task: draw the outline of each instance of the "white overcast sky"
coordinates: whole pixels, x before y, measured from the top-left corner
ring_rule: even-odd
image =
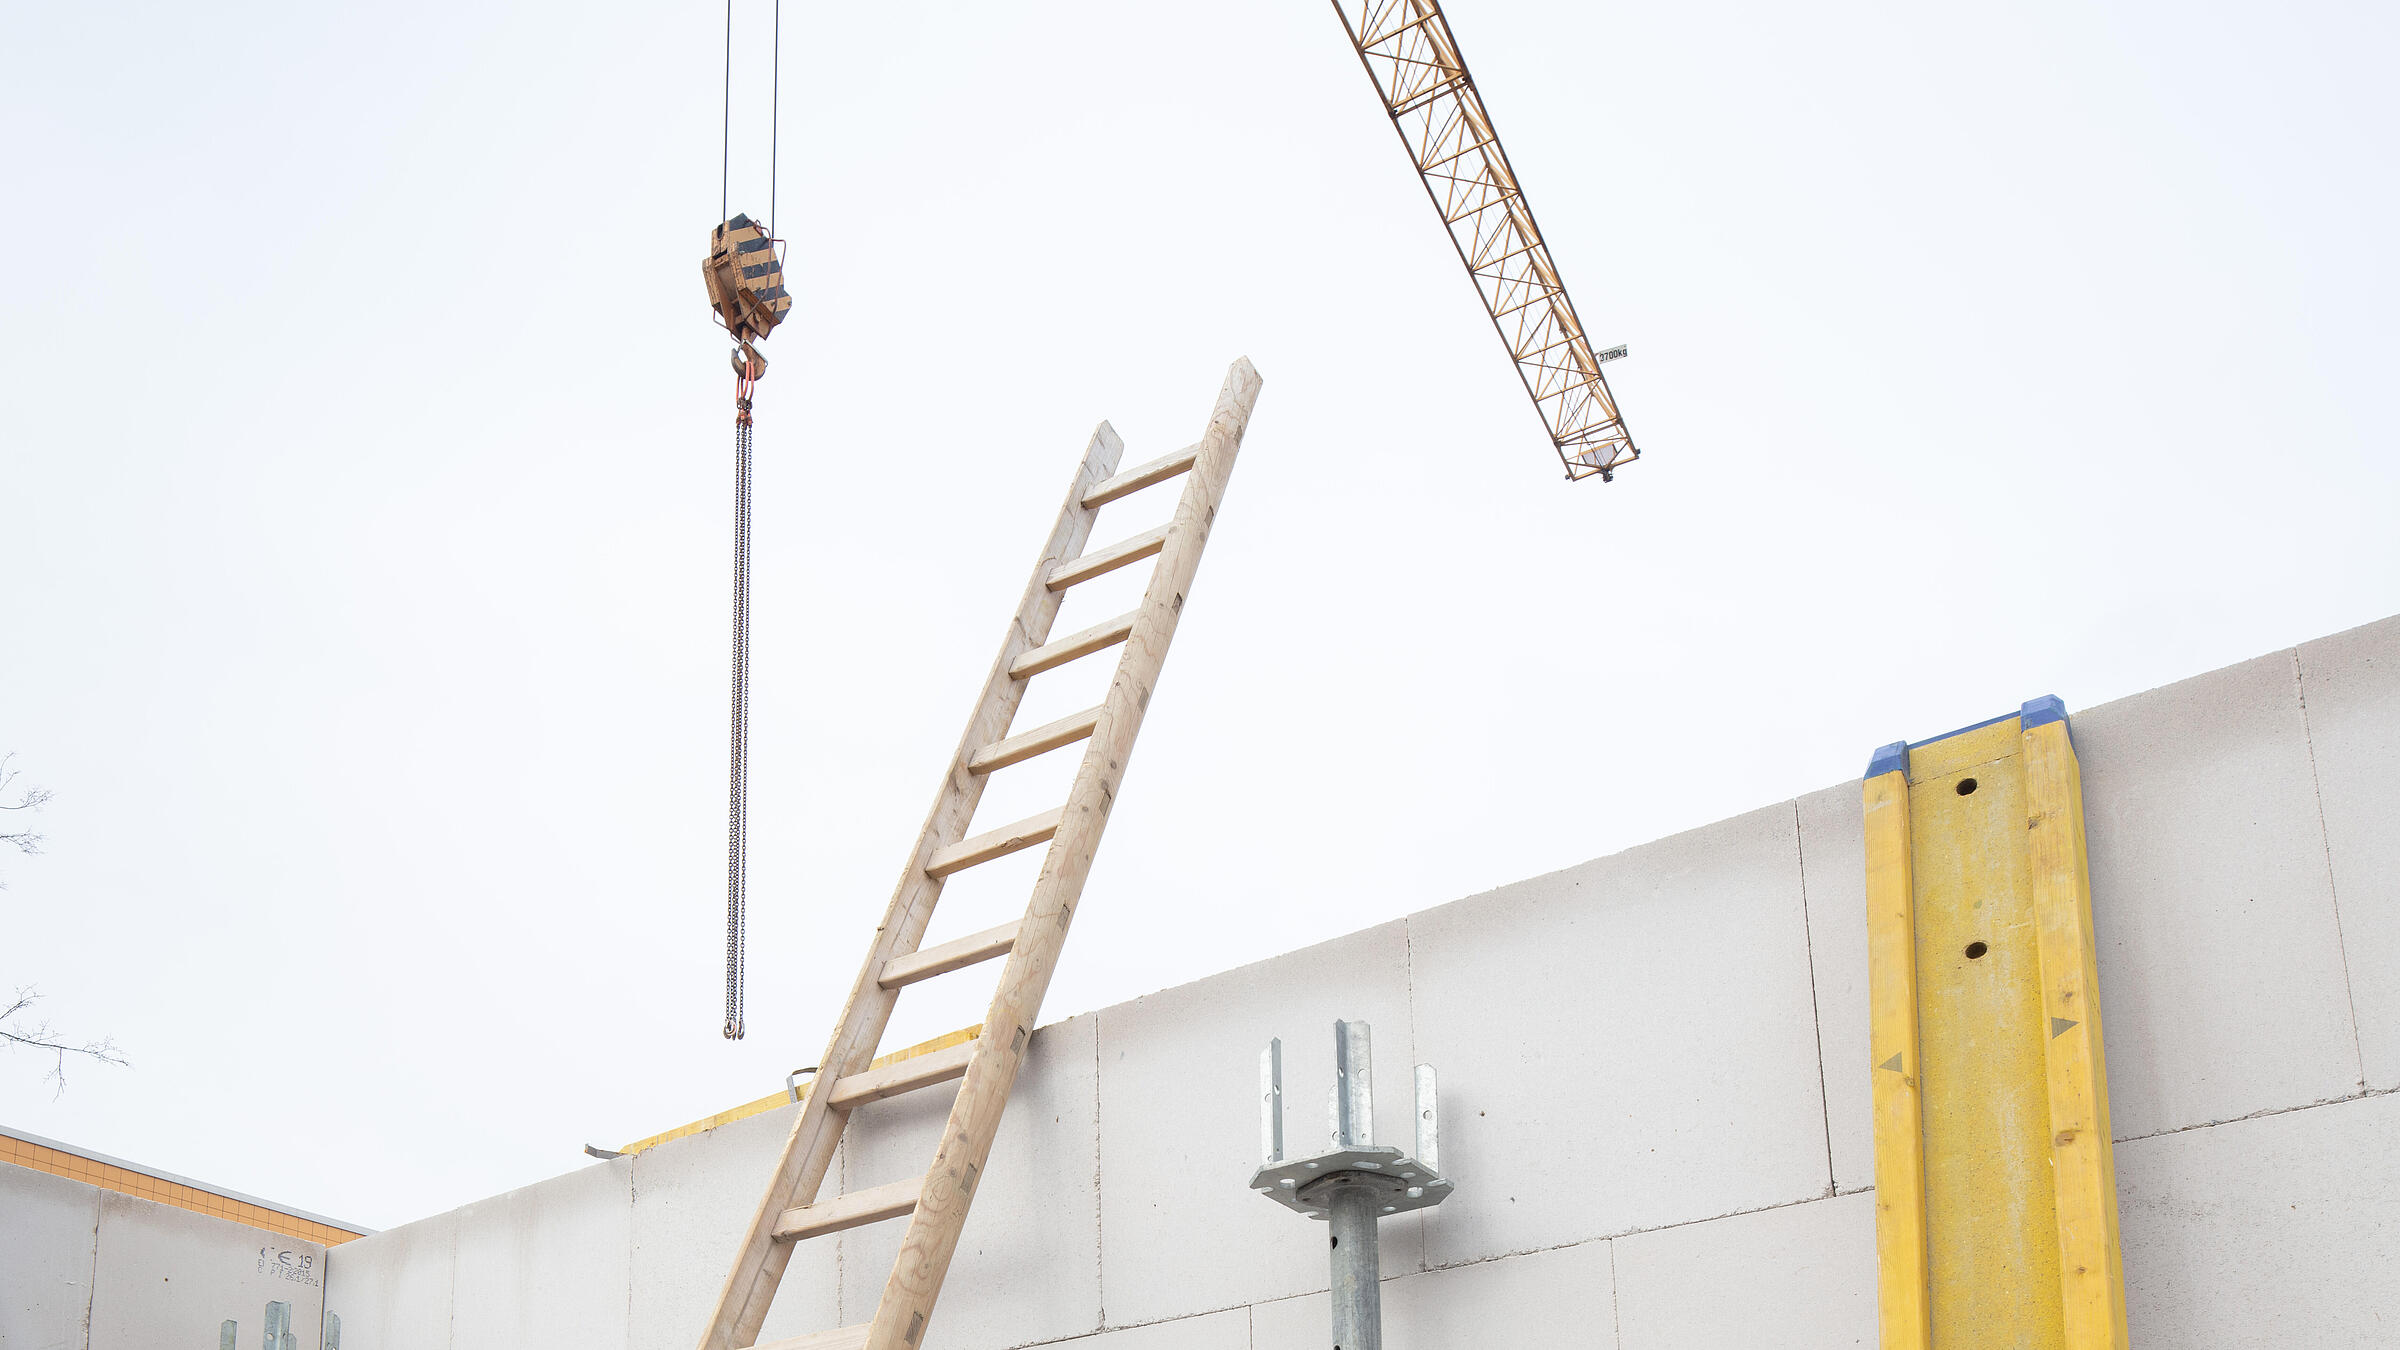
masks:
[[[1230,360],[1251,356],[1266,390],[1047,1010],[1055,1020],[1855,776],[1872,746],[1981,719],[2048,691],[2090,705],[2400,610],[2390,387],[2400,343],[2390,4],[1455,4],[1454,26],[1596,344],[1630,343],[1614,385],[1647,456],[1612,485],[1567,483],[1329,7],[1320,1],[838,5],[786,4],[780,214],[797,304],[759,395],[751,1039],[719,1040],[730,383],[696,272],[719,197],[720,13],[711,4],[10,5],[0,9],[0,749],[55,795],[41,857],[0,857],[0,985],[37,985],[62,1030],[115,1036],[132,1067],[78,1069],[57,1098],[33,1056],[0,1056],[0,1123],[380,1227],[573,1168],[586,1141],[612,1147],[764,1093],[817,1054],[1091,425],[1111,418],[1137,461],[1192,440]],[[738,0],[746,26],[733,207],[765,211],[764,0]],[[892,1047],[976,1020],[986,981],[903,999]],[[1032,856],[955,895],[934,936],[988,926],[1019,901]],[[1052,805],[1064,773],[1029,767],[986,797],[985,825]],[[1090,701],[1066,681],[1034,693],[1028,720]],[[1133,502],[1102,518],[1111,539],[1165,510]]]

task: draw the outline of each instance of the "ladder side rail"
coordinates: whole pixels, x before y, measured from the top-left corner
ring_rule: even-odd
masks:
[[[1064,821],[1049,848],[1016,943],[1000,977],[981,1039],[945,1125],[943,1137],[874,1317],[865,1350],[916,1350],[963,1230],[966,1216],[1127,763],[1263,381],[1246,357],[1229,369],[1090,742],[1066,803]]]
[[[963,838],[987,778],[968,769],[974,751],[1005,735],[1024,696],[1026,682],[1009,672],[1016,659],[1046,641],[1063,599],[1045,584],[1054,567],[1082,555],[1100,508],[1084,504],[1085,495],[1112,475],[1122,454],[1122,441],[1107,422],[1096,427],[949,768],[824,1054],[816,1082],[828,1085],[866,1068],[887,1027],[899,989],[879,982],[890,960],[916,951],[944,883],[925,869],[934,852]],[[774,1236],[783,1211],[813,1201],[834,1156],[849,1110],[833,1106],[831,1089],[809,1091],[731,1268],[699,1344],[700,1350],[745,1350],[755,1344],[794,1245]]]

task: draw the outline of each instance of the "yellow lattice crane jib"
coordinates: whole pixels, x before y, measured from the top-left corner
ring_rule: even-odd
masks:
[[[1600,368],[1627,353],[1623,345],[1596,351],[1587,337],[1437,0],[1331,0],[1507,350],[1571,481],[1598,475],[1604,482],[1640,455]]]

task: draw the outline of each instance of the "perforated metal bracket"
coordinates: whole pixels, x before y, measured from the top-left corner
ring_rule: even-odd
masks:
[[[1453,1184],[1397,1148],[1369,1146],[1335,1150],[1312,1158],[1262,1166],[1251,1179],[1251,1187],[1299,1213],[1318,1220],[1327,1217],[1325,1190],[1334,1185],[1368,1185],[1386,1193],[1380,1212],[1386,1215],[1437,1206],[1453,1192]]]
[[[1249,1182],[1252,1188],[1301,1214],[1326,1219],[1332,1190],[1355,1186],[1371,1187],[1381,1194],[1380,1214],[1388,1215],[1437,1206],[1453,1192],[1453,1183],[1438,1172],[1437,1081],[1431,1065],[1418,1065],[1415,1071],[1415,1154],[1366,1142],[1372,1128],[1371,1029],[1365,1022],[1335,1022],[1336,1080],[1329,1107],[1329,1150],[1303,1159],[1285,1160],[1281,1039],[1272,1039],[1260,1058],[1263,1163]]]

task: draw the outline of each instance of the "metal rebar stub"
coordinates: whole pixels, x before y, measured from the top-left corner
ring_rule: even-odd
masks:
[[[1436,1206],[1451,1195],[1453,1184],[1439,1173],[1436,1158],[1436,1078],[1430,1065],[1415,1066],[1415,1153],[1372,1142],[1371,1028],[1364,1022],[1336,1021],[1336,1078],[1330,1107],[1328,1148],[1311,1156],[1287,1160],[1282,1114],[1281,1041],[1272,1040],[1260,1058],[1263,1163],[1251,1179],[1251,1187],[1309,1218],[1327,1219],[1336,1193],[1368,1192],[1378,1199],[1370,1212],[1376,1217]]]

